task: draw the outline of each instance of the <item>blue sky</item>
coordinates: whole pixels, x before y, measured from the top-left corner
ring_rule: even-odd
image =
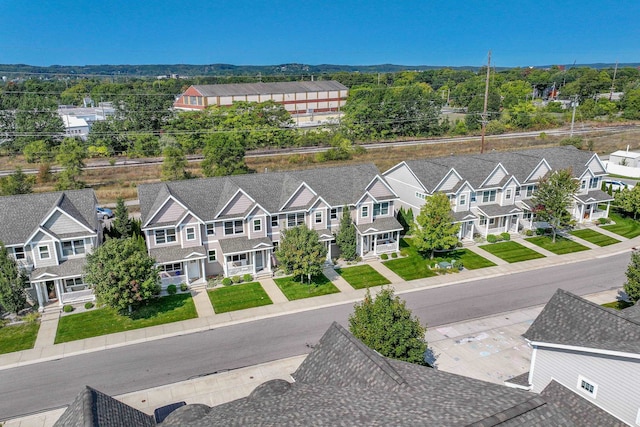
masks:
[[[515,66],[607,62],[640,62],[640,0],[597,1],[589,0],[572,1],[524,0],[494,1],[490,0],[354,1],[224,0],[89,1],[81,0],[0,0],[0,63],[24,63],[33,65],[148,64],[188,63],[193,64],[227,63],[239,65],[266,65],[287,63],[364,65],[388,63],[407,65],[482,65],[490,48],[495,66]]]

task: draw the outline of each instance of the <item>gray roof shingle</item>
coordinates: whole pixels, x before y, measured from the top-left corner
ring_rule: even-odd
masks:
[[[559,344],[625,352],[640,353],[640,321],[632,316],[626,316],[621,312],[606,308],[586,300],[559,288],[523,336],[528,340],[553,344]]]

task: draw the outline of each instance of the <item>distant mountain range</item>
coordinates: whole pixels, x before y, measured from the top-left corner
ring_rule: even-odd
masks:
[[[130,65],[96,65],[74,66],[56,65],[46,66],[34,66],[23,64],[0,64],[0,76],[31,75],[75,75],[98,76],[134,76],[141,77],[162,76],[176,74],[182,76],[232,76],[263,75],[318,75],[326,73],[330,74],[339,72],[384,73],[411,70],[421,71],[433,69],[449,68],[457,70],[478,70],[480,66],[460,66],[456,67],[421,65],[413,66],[389,64],[371,65],[338,65],[328,64],[312,65],[292,63],[287,64],[259,66],[253,65],[210,64],[206,65],[174,64]],[[574,67],[587,67],[599,69],[615,67],[614,63],[575,64]],[[639,67],[640,63],[618,64],[618,67]],[[516,67],[498,67],[497,71],[509,69]],[[548,68],[552,65],[541,65],[534,68]],[[570,64],[565,67],[570,68]]]

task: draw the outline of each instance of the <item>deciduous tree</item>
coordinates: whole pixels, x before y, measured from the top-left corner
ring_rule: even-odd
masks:
[[[84,165],[84,161],[86,157],[86,151],[79,141],[73,138],[65,138],[62,142],[58,150],[58,154],[56,157],[57,162],[65,169],[58,174],[56,189],[61,190],[84,188],[84,182],[79,180],[83,172]]]
[[[458,241],[457,235],[460,225],[454,222],[454,218],[451,209],[450,201],[444,193],[435,193],[434,195],[427,197],[413,226],[413,243],[417,250],[423,253],[428,253],[432,260],[435,251],[439,251],[448,250],[454,248]]]
[[[2,242],[0,242],[0,305],[8,312],[17,314],[25,306],[26,302],[25,284],[28,279],[25,272],[19,268],[17,262],[9,255],[8,251]]]
[[[303,283],[306,275],[310,284],[311,282],[311,277],[320,274],[324,263],[326,259],[327,249],[323,243],[319,241],[319,236],[314,230],[310,230],[306,226],[300,225],[283,231],[279,245],[275,255],[280,264],[282,265],[286,272],[295,276],[300,276]]]
[[[426,366],[425,355],[427,348],[427,343],[425,337],[426,329],[405,305],[404,301],[395,295],[392,288],[383,288],[373,299],[368,289],[363,302],[355,304],[354,311],[349,318],[349,328],[351,333],[369,347],[386,357]]]
[[[640,214],[640,186],[634,186],[633,189],[623,188],[621,192],[616,192],[615,197],[615,202],[618,207],[625,212],[633,216],[634,219],[637,219],[637,215]]]
[[[27,175],[23,173],[21,168],[17,167],[14,173],[5,177],[0,178],[0,195],[6,195],[27,194],[32,192],[32,188],[35,181],[35,175]]]
[[[141,237],[122,239],[110,239],[87,255],[87,263],[85,267],[85,281],[92,286],[99,301],[124,313],[142,305],[155,294],[160,280],[157,270],[154,266],[155,262],[147,253],[144,241]]]
[[[244,159],[245,149],[239,135],[235,133],[220,132],[205,136],[205,147],[203,151],[204,160],[201,164],[202,171],[205,177],[245,174],[249,171]]]
[[[569,210],[573,203],[573,197],[577,192],[579,185],[573,177],[570,169],[566,169],[553,172],[540,180],[538,187],[532,198],[533,210],[538,219],[547,222],[552,230],[552,240],[555,244],[558,229],[571,225],[573,222],[572,216]]]
[[[186,169],[188,163],[182,149],[177,145],[168,145],[163,151],[164,158],[161,169],[161,176],[163,181],[172,181],[186,179],[190,177],[190,176]]]

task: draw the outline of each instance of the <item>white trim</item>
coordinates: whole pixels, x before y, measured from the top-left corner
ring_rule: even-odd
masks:
[[[498,169],[502,169],[503,173],[504,171],[505,176],[509,176],[509,174],[505,167],[499,162],[480,185],[480,188],[484,187],[485,183],[492,178],[492,177],[496,172]]]
[[[65,211],[60,208],[59,206],[55,206],[49,214],[49,215],[45,217],[43,221],[40,224],[41,227],[44,227],[44,225],[52,216],[56,211],[60,212],[60,213],[65,215],[71,219],[83,228],[91,233],[95,233],[95,230],[92,230],[83,224],[74,217]]]
[[[286,208],[290,201],[298,194],[300,190],[303,186],[307,188],[313,195],[317,197],[318,195],[310,186],[303,181],[294,191],[291,195],[280,208],[279,210],[281,211]]]
[[[542,164],[546,165],[547,169],[548,169],[546,173],[543,176],[543,177],[549,172],[554,170],[548,163],[544,157],[533,169],[531,173],[528,175],[524,181],[524,183],[529,183],[529,181],[534,174],[540,167]],[[536,183],[539,181],[535,181]]]
[[[368,192],[373,183],[377,180],[381,182],[391,193],[391,194],[397,198],[399,197],[397,193],[390,187],[378,173],[374,177],[365,188],[365,192],[366,190]]]
[[[440,186],[447,180],[452,173],[454,173],[458,178],[458,182],[463,181],[463,179],[461,175],[455,170],[452,166],[449,170],[440,181],[436,184],[431,192],[432,196],[435,193],[439,191],[444,192],[441,190],[439,190]],[[443,190],[446,191],[448,190]]]
[[[145,229],[167,203],[171,199],[182,207],[187,211],[192,214],[195,218],[204,223],[204,221],[192,212],[188,207],[173,196],[173,195],[169,194],[169,195],[156,211],[151,215],[147,221],[143,224],[141,228]],[[167,186],[167,190],[170,191],[168,188]]]
[[[217,249],[209,249],[207,253],[207,263],[216,263],[218,262],[217,253]],[[213,260],[211,260],[211,253],[213,253],[215,259]]]
[[[583,394],[591,397],[595,400],[597,397],[598,385],[594,382],[581,375],[578,375],[577,383],[576,388]],[[591,388],[592,390],[588,389]]]
[[[532,355],[530,363],[530,367],[528,381],[532,388],[533,390],[534,385],[533,381],[537,352],[537,348],[536,346],[532,346],[533,348]],[[531,342],[528,343],[531,345]]]
[[[188,226],[184,226],[185,230],[185,237],[186,241],[195,241],[197,238],[196,230],[196,226],[194,225],[186,225]],[[192,229],[193,231],[193,238],[189,238],[189,229]]]
[[[365,197],[368,196],[374,201],[372,202],[378,202],[378,199],[377,199],[367,191],[365,191],[361,197],[360,197],[356,203],[356,206],[360,205],[360,204]]]
[[[271,216],[271,213],[258,203],[256,202],[255,201],[251,208],[248,212],[242,219],[246,219],[245,220],[251,216]],[[253,213],[255,212],[258,207],[262,211],[261,215],[260,213]]]
[[[234,199],[238,194],[239,193],[240,193],[244,194],[255,206],[256,202],[251,196],[250,196],[241,188],[240,187],[220,210],[215,216],[214,219],[215,219],[219,218],[221,214]]]
[[[552,343],[548,343],[536,341],[531,341],[531,345],[535,346],[560,349],[567,350],[578,351],[588,353],[598,354],[612,356],[623,357],[640,360],[640,353],[631,353],[619,351],[600,349],[593,348],[559,344]]]
[[[51,247],[47,244],[43,245],[39,245],[37,246],[38,260],[40,261],[49,260],[52,258],[51,255]],[[47,257],[42,257],[42,253],[41,248],[46,248],[46,251]]]
[[[26,239],[25,245],[26,247],[26,244],[32,245],[36,243],[32,241],[35,236],[39,232],[41,232],[49,237],[53,242],[57,241],[61,241],[59,239],[50,233],[44,228],[42,226],[38,226],[35,231],[31,234],[27,240]]]

